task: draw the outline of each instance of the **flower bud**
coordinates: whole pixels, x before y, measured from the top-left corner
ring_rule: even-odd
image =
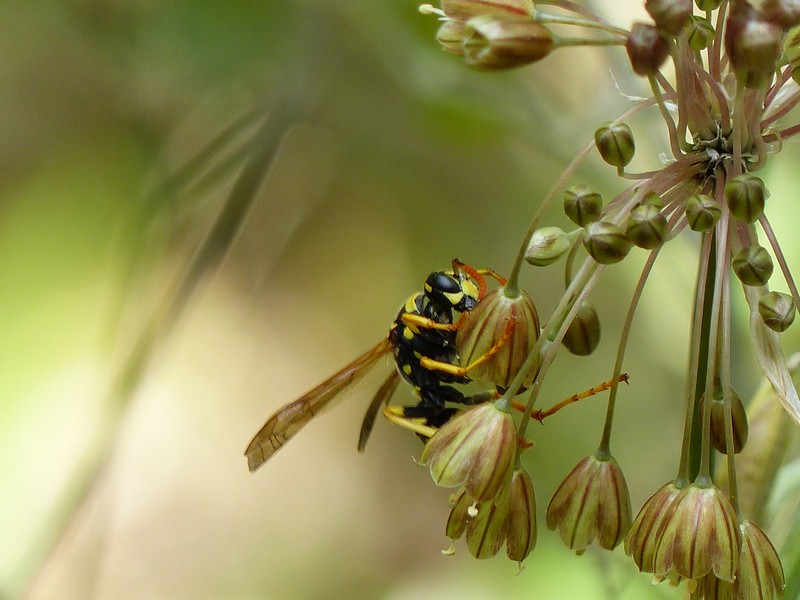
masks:
[[[758,301],[758,309],[761,317],[766,326],[775,331],[780,333],[789,328],[795,317],[796,307],[793,298],[789,295],[775,291],[764,294]]]
[[[601,547],[611,550],[621,542],[631,526],[631,507],[628,489],[623,473],[614,457],[595,454],[582,459],[565,478],[553,495],[547,507],[546,520],[549,529],[558,531],[565,544],[579,555],[595,540]]]
[[[723,454],[727,453],[724,397],[721,389],[715,389],[712,395],[709,409],[711,413],[710,418],[710,434],[712,444],[717,451]],[[733,439],[734,453],[740,453],[744,447],[747,440],[749,430],[747,414],[741,398],[735,390],[730,388],[731,411],[733,424]],[[698,412],[702,415],[704,411],[708,392],[700,398]]]
[[[508,494],[504,499],[477,503],[464,491],[455,499],[446,527],[446,535],[454,541],[466,533],[466,542],[471,554],[478,559],[488,558],[497,554],[505,542],[508,558],[521,563],[535,547],[537,534],[535,497],[534,490],[530,477],[522,467],[518,466],[513,472]]]
[[[499,17],[490,15],[480,15],[469,19],[466,23],[466,32],[463,44],[466,64],[478,70],[501,70],[533,63],[547,56],[555,47],[554,38],[547,28],[528,19]]]
[[[662,524],[654,558],[654,575],[659,578],[675,575],[688,579],[698,579],[712,572],[717,578],[729,582],[733,581],[739,564],[740,541],[736,511],[726,496],[717,488],[711,485],[694,483],[681,490],[668,507]]]
[[[598,314],[591,302],[585,301],[578,311],[574,319],[568,328],[562,340],[565,347],[573,354],[581,356],[587,356],[594,352],[600,341],[600,323]]]
[[[743,247],[732,259],[732,267],[737,276],[743,284],[751,286],[760,286],[764,285],[769,281],[774,269],[773,262],[767,250],[763,247],[759,245]]]
[[[665,61],[668,55],[668,45],[660,31],[651,25],[637,22],[633,24],[632,28],[626,40],[626,49],[633,71],[637,74],[643,76],[650,76],[656,74]]]
[[[696,6],[702,11],[712,11],[717,9],[720,5],[722,0],[695,0]]]
[[[463,42],[466,32],[466,24],[462,21],[448,20],[443,22],[436,34],[437,40],[441,45],[444,52],[457,56],[464,56]]]
[[[686,215],[688,224],[691,229],[695,231],[702,232],[707,231],[713,228],[721,216],[721,208],[716,200],[711,196],[704,194],[692,195],[688,200],[686,206]]]
[[[495,402],[486,402],[461,412],[446,423],[427,441],[419,460],[419,465],[428,466],[435,484],[445,487],[464,487],[467,494],[477,502],[493,500],[507,487],[514,467],[517,449],[516,428],[512,417],[507,411],[499,409]]]
[[[565,213],[572,222],[581,227],[585,226],[600,219],[603,206],[603,200],[600,194],[592,190],[587,186],[582,184],[578,184],[567,189],[564,194],[564,209]]]
[[[646,193],[639,204],[644,205],[652,206],[660,210],[664,208],[664,202],[661,196],[656,192],[651,190]]]
[[[709,46],[715,37],[715,30],[709,21],[703,17],[697,16],[691,16],[687,30],[687,37],[690,48],[696,52],[703,50]]]
[[[782,596],[785,586],[784,574],[780,559],[774,547],[764,532],[753,523],[747,520],[742,520],[739,526],[742,539],[742,551],[740,561],[740,567],[735,579],[736,598],[747,599],[752,598],[765,599],[778,598]]]
[[[612,223],[604,221],[598,221],[587,226],[584,232],[583,241],[584,246],[590,256],[600,264],[611,264],[621,261],[629,252],[632,246],[632,242],[620,227]]]
[[[469,375],[474,379],[486,379],[499,388],[507,388],[513,379],[521,369],[539,336],[539,325],[538,314],[531,298],[524,290],[518,291],[516,295],[510,296],[504,286],[491,291],[474,309],[468,312],[456,335],[456,348],[461,365],[468,365],[478,360],[488,352],[497,349],[497,345],[502,343],[502,347],[489,359],[469,371]],[[526,376],[524,385],[529,385],[538,365],[533,368]]]
[[[632,132],[630,128],[627,124],[618,122],[609,122],[596,130],[595,135],[595,144],[599,151],[604,161],[611,165],[621,169],[631,162],[635,152],[635,144]]]
[[[675,36],[679,34],[692,14],[693,10],[693,5],[692,0],[646,0],[645,4],[645,8],[652,18],[659,29],[670,35]]]
[[[763,214],[767,193],[766,188],[762,180],[754,175],[746,173],[735,177],[726,183],[724,193],[727,202],[733,216],[742,221],[749,223],[756,221]]]
[[[569,238],[561,228],[552,226],[540,228],[534,232],[525,254],[525,258],[527,262],[535,266],[546,266],[551,264],[561,257],[564,253],[568,251],[571,245]]]
[[[659,209],[652,205],[648,204],[642,204],[632,210],[627,222],[625,232],[627,237],[637,246],[644,249],[652,249],[662,245],[667,236],[667,221],[665,216]]]
[[[627,555],[631,556],[641,572],[653,573],[655,568],[655,552],[663,529],[662,525],[670,507],[682,489],[673,482],[669,482],[657,490],[645,503],[637,515],[624,541],[624,550]]]
[[[760,8],[761,15],[767,21],[778,25],[786,31],[800,23],[800,0],[764,0]]]
[[[725,26],[725,48],[739,83],[749,88],[758,87],[767,82],[773,77],[780,54],[783,32],[782,28],[761,18],[757,11],[746,2],[733,4]]]

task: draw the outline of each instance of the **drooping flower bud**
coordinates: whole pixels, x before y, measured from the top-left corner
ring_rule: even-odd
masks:
[[[596,310],[591,302],[585,301],[579,309],[574,319],[568,328],[562,340],[565,347],[573,354],[581,356],[586,356],[591,354],[598,346],[600,339],[600,321]]]
[[[584,232],[583,241],[584,246],[590,256],[600,264],[611,264],[621,261],[629,252],[632,246],[632,242],[620,227],[612,223],[604,221],[598,221],[587,226]]]
[[[466,23],[466,30],[463,43],[465,62],[470,66],[479,70],[501,70],[529,64],[545,58],[555,47],[555,40],[547,28],[528,19],[480,15],[469,19]]]
[[[507,388],[513,379],[521,369],[540,333],[538,315],[531,298],[524,290],[520,290],[512,297],[504,286],[491,291],[472,311],[466,313],[465,320],[458,330],[456,337],[456,348],[461,364],[465,366],[471,364],[502,343],[502,347],[489,359],[469,371],[472,379],[486,379],[499,388]],[[533,369],[526,375],[524,385],[528,385],[535,374],[538,365],[534,365]]]
[[[773,77],[780,54],[783,31],[779,25],[764,20],[754,8],[745,2],[732,4],[725,28],[725,48],[739,83],[749,88],[758,87],[767,82]]]
[[[780,559],[774,547],[764,532],[753,523],[747,520],[742,520],[739,527],[742,539],[742,550],[739,569],[734,584],[737,599],[748,599],[753,598],[764,599],[781,598],[785,587],[784,574]]]
[[[714,39],[715,33],[714,29],[710,22],[703,17],[697,16],[691,16],[687,30],[687,38],[691,49],[698,52],[708,47]]]
[[[749,173],[744,173],[728,181],[725,186],[724,195],[734,217],[744,222],[751,223],[758,219],[763,213],[767,196],[766,188],[763,181],[756,176]]]
[[[659,29],[670,35],[677,36],[686,24],[693,11],[693,5],[692,0],[646,0],[645,4],[645,8],[652,18]]]
[[[493,402],[486,402],[459,413],[444,425],[427,441],[419,460],[419,465],[428,466],[435,484],[445,487],[464,487],[468,495],[477,502],[492,501],[508,486],[515,462],[517,450],[516,428],[512,416]]]
[[[657,490],[645,503],[637,515],[624,541],[624,550],[627,555],[631,556],[641,572],[653,573],[655,569],[655,554],[663,527],[661,527],[671,505],[682,489],[673,482],[669,482]]]
[[[668,233],[666,216],[656,207],[649,204],[642,204],[632,210],[627,222],[625,232],[628,238],[637,246],[644,249],[652,249],[661,245],[666,239]]]
[[[774,267],[772,259],[766,249],[759,245],[743,247],[732,259],[732,267],[737,276],[743,284],[751,286],[761,286],[766,284],[769,280],[773,272]]]
[[[702,232],[707,231],[714,227],[721,215],[721,208],[716,200],[711,196],[704,194],[697,194],[690,197],[687,201],[685,210],[688,224],[691,229],[695,231]]]
[[[626,49],[633,71],[640,76],[650,76],[656,74],[665,61],[668,55],[668,45],[661,32],[655,26],[639,22],[633,24],[631,31],[626,40]]]
[[[565,478],[553,495],[548,505],[546,519],[548,529],[557,530],[565,544],[579,555],[595,540],[604,549],[614,549],[623,539],[631,526],[631,507],[628,489],[623,473],[614,457],[595,454],[582,459]]]
[[[766,326],[775,331],[781,333],[790,327],[795,317],[796,309],[794,300],[791,295],[773,291],[765,294],[758,300],[758,309],[761,317]]]
[[[635,152],[635,144],[633,134],[630,128],[627,124],[619,122],[609,122],[598,128],[595,133],[595,144],[604,161],[611,165],[621,169],[631,162]]]
[[[724,397],[721,389],[714,389],[709,407],[710,413],[710,434],[712,444],[717,451],[723,454],[727,453]],[[747,414],[741,398],[735,390],[730,388],[731,411],[733,426],[733,439],[734,453],[740,453],[744,447],[747,440],[749,428]],[[705,409],[708,392],[700,398],[698,411],[701,415]]]
[[[712,485],[694,483],[681,490],[668,507],[661,526],[654,559],[654,575],[660,579],[675,575],[688,579],[698,579],[712,572],[718,578],[725,581],[733,581],[738,568],[740,551],[740,539],[736,512],[725,494]]]
[[[565,232],[559,227],[550,226],[541,228],[535,231],[532,237],[525,254],[525,258],[528,263],[537,266],[547,266],[559,259],[562,255],[568,251],[571,245],[569,238]]]
[[[585,226],[600,219],[603,207],[603,200],[600,194],[592,190],[588,186],[581,184],[570,186],[565,192],[563,200],[565,213],[572,222],[581,227]]]

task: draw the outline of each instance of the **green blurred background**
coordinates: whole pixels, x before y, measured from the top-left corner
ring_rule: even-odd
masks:
[[[628,94],[645,94],[641,83],[627,78],[623,52],[572,49],[512,74],[476,74],[439,50],[434,38],[437,23],[406,0],[215,2],[204,0],[37,0],[7,3],[0,11],[0,323],[0,598],[270,598],[677,598],[681,593],[650,583],[620,551],[573,556],[540,519],[539,544],[520,575],[506,558],[475,562],[462,544],[454,558],[444,558],[448,490],[436,489],[414,459],[420,448],[418,441],[380,421],[364,456],[354,452],[360,419],[380,376],[369,378],[341,407],[316,421],[262,470],[249,475],[242,449],[268,416],[382,338],[402,300],[453,258],[507,272],[538,202],[566,164],[591,138],[595,127],[630,106],[613,82]],[[634,510],[675,472],[681,428],[694,247],[671,244],[646,291],[626,367],[632,383],[621,392],[614,450],[631,486]],[[609,269],[593,298],[603,319],[604,339],[593,358],[560,357],[545,386],[547,405],[608,378],[613,364],[615,340],[645,253],[635,251],[625,265]],[[526,457],[538,494],[540,516],[561,477],[598,442],[606,404],[598,397],[571,407],[530,432],[537,445]],[[527,270],[523,279],[545,318],[564,290],[561,269]],[[658,168],[657,154],[668,150],[653,113],[634,123],[644,128],[635,168]],[[743,322],[736,334],[737,380],[745,397],[758,383]],[[594,157],[579,177],[611,197],[623,185]],[[640,2],[607,2],[607,16],[624,26],[644,14]],[[220,211],[247,204],[238,228],[219,226]],[[241,196],[242,168],[258,175],[249,196]],[[790,185],[772,172],[773,197]],[[550,221],[566,227],[564,216],[554,212]]]

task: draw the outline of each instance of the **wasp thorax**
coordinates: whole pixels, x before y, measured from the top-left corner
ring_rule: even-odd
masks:
[[[477,365],[469,369],[469,376],[474,379],[485,379],[505,390],[521,369],[539,336],[539,322],[537,312],[530,296],[522,290],[517,291],[516,295],[511,295],[505,286],[491,292],[467,315],[456,336],[456,348],[462,366]],[[529,384],[536,370],[535,364],[530,372],[525,374],[524,385]]]

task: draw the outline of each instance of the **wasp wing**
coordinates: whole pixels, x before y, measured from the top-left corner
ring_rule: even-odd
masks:
[[[363,452],[372,430],[379,409],[390,400],[398,386],[400,379],[400,375],[397,370],[393,370],[382,385],[377,392],[364,417],[359,437],[358,448],[358,452]]]
[[[250,472],[255,471],[313,418],[317,414],[329,406],[334,399],[351,385],[361,379],[378,360],[390,351],[392,347],[389,338],[383,340],[330,377],[298,399],[284,406],[273,415],[269,419],[253,438],[245,452]]]

